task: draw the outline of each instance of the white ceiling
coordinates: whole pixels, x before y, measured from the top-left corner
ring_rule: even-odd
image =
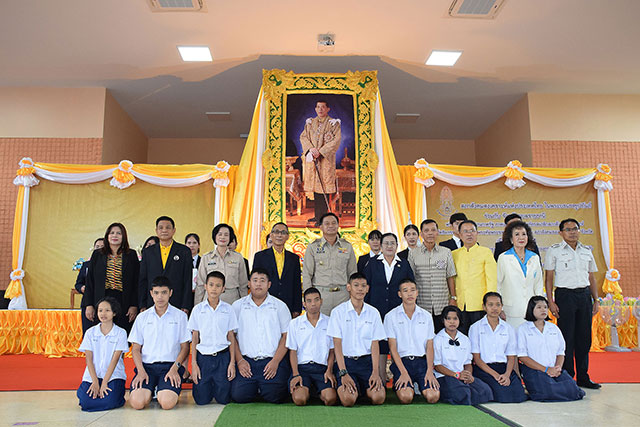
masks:
[[[340,2],[289,0],[206,1],[208,13],[152,13],[144,0],[34,0],[4,1],[0,5],[0,86],[107,87],[148,137],[180,138],[235,137],[247,132],[260,84],[262,69],[281,68],[298,72],[344,72],[348,70],[378,70],[382,98],[392,138],[475,139],[526,92],[587,93],[640,93],[640,24],[640,0],[509,0],[496,20],[451,19],[446,14],[452,0],[344,0]],[[214,63],[182,63],[175,46],[183,44],[210,45]],[[432,48],[465,51],[454,68],[428,67],[423,64]],[[322,55],[316,48],[317,33],[336,33],[336,51]],[[228,111],[233,114],[230,122],[209,122],[205,111]],[[395,113],[421,113],[416,124],[394,124]]]

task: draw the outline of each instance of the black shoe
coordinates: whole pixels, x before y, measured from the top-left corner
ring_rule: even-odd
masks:
[[[588,381],[581,381],[577,382],[577,385],[582,388],[593,389],[600,389],[601,387],[601,385],[590,380],[586,380]]]

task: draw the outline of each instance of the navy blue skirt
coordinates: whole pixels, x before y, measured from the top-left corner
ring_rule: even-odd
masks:
[[[520,379],[513,369],[511,373],[510,378],[510,384],[507,386],[502,386],[490,375],[474,365],[473,368],[473,376],[482,380],[491,388],[494,396],[494,401],[502,403],[519,403],[527,400],[527,397],[525,393]],[[487,365],[499,374],[505,373],[507,364],[505,363],[491,363]]]
[[[520,364],[520,371],[530,397],[533,401],[550,402],[573,401],[582,399],[585,395],[584,391],[578,387],[576,383],[564,369],[560,376],[554,378],[543,372],[532,369],[523,364]]]

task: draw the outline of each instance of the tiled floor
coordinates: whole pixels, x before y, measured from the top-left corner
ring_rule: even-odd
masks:
[[[26,425],[59,426],[106,426],[111,427],[130,426],[134,427],[155,426],[176,426],[180,427],[213,426],[224,406],[215,404],[199,407],[193,402],[190,392],[183,392],[180,402],[174,410],[163,412],[155,402],[145,411],[136,411],[127,406],[109,412],[87,413],[79,410],[74,391],[43,391],[41,392],[0,392],[0,424],[9,426]],[[606,425],[618,427],[640,425],[640,407],[637,403],[640,396],[640,384],[604,384],[602,389],[597,391],[587,391],[587,396],[582,401],[566,403],[545,403],[527,402],[519,404],[489,404],[484,406],[517,424],[528,427],[578,426],[583,427]],[[259,414],[256,414],[256,424],[260,425]]]

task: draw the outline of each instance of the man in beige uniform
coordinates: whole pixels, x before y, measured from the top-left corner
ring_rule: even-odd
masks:
[[[303,179],[304,191],[309,199],[314,200],[315,212],[315,217],[308,221],[314,223],[325,213],[329,211],[325,197],[330,198],[332,194],[336,193],[336,154],[341,142],[341,120],[332,118],[328,114],[330,110],[328,103],[323,100],[318,100],[315,109],[317,117],[307,119],[305,126],[300,136],[300,140],[302,147]]]
[[[319,224],[324,236],[309,244],[305,252],[303,267],[303,290],[313,286],[320,290],[323,301],[321,312],[329,316],[332,309],[349,299],[349,295],[346,289],[346,285],[350,276],[357,271],[356,259],[353,247],[345,240],[338,237],[338,217],[332,213],[327,213],[320,218]]]

